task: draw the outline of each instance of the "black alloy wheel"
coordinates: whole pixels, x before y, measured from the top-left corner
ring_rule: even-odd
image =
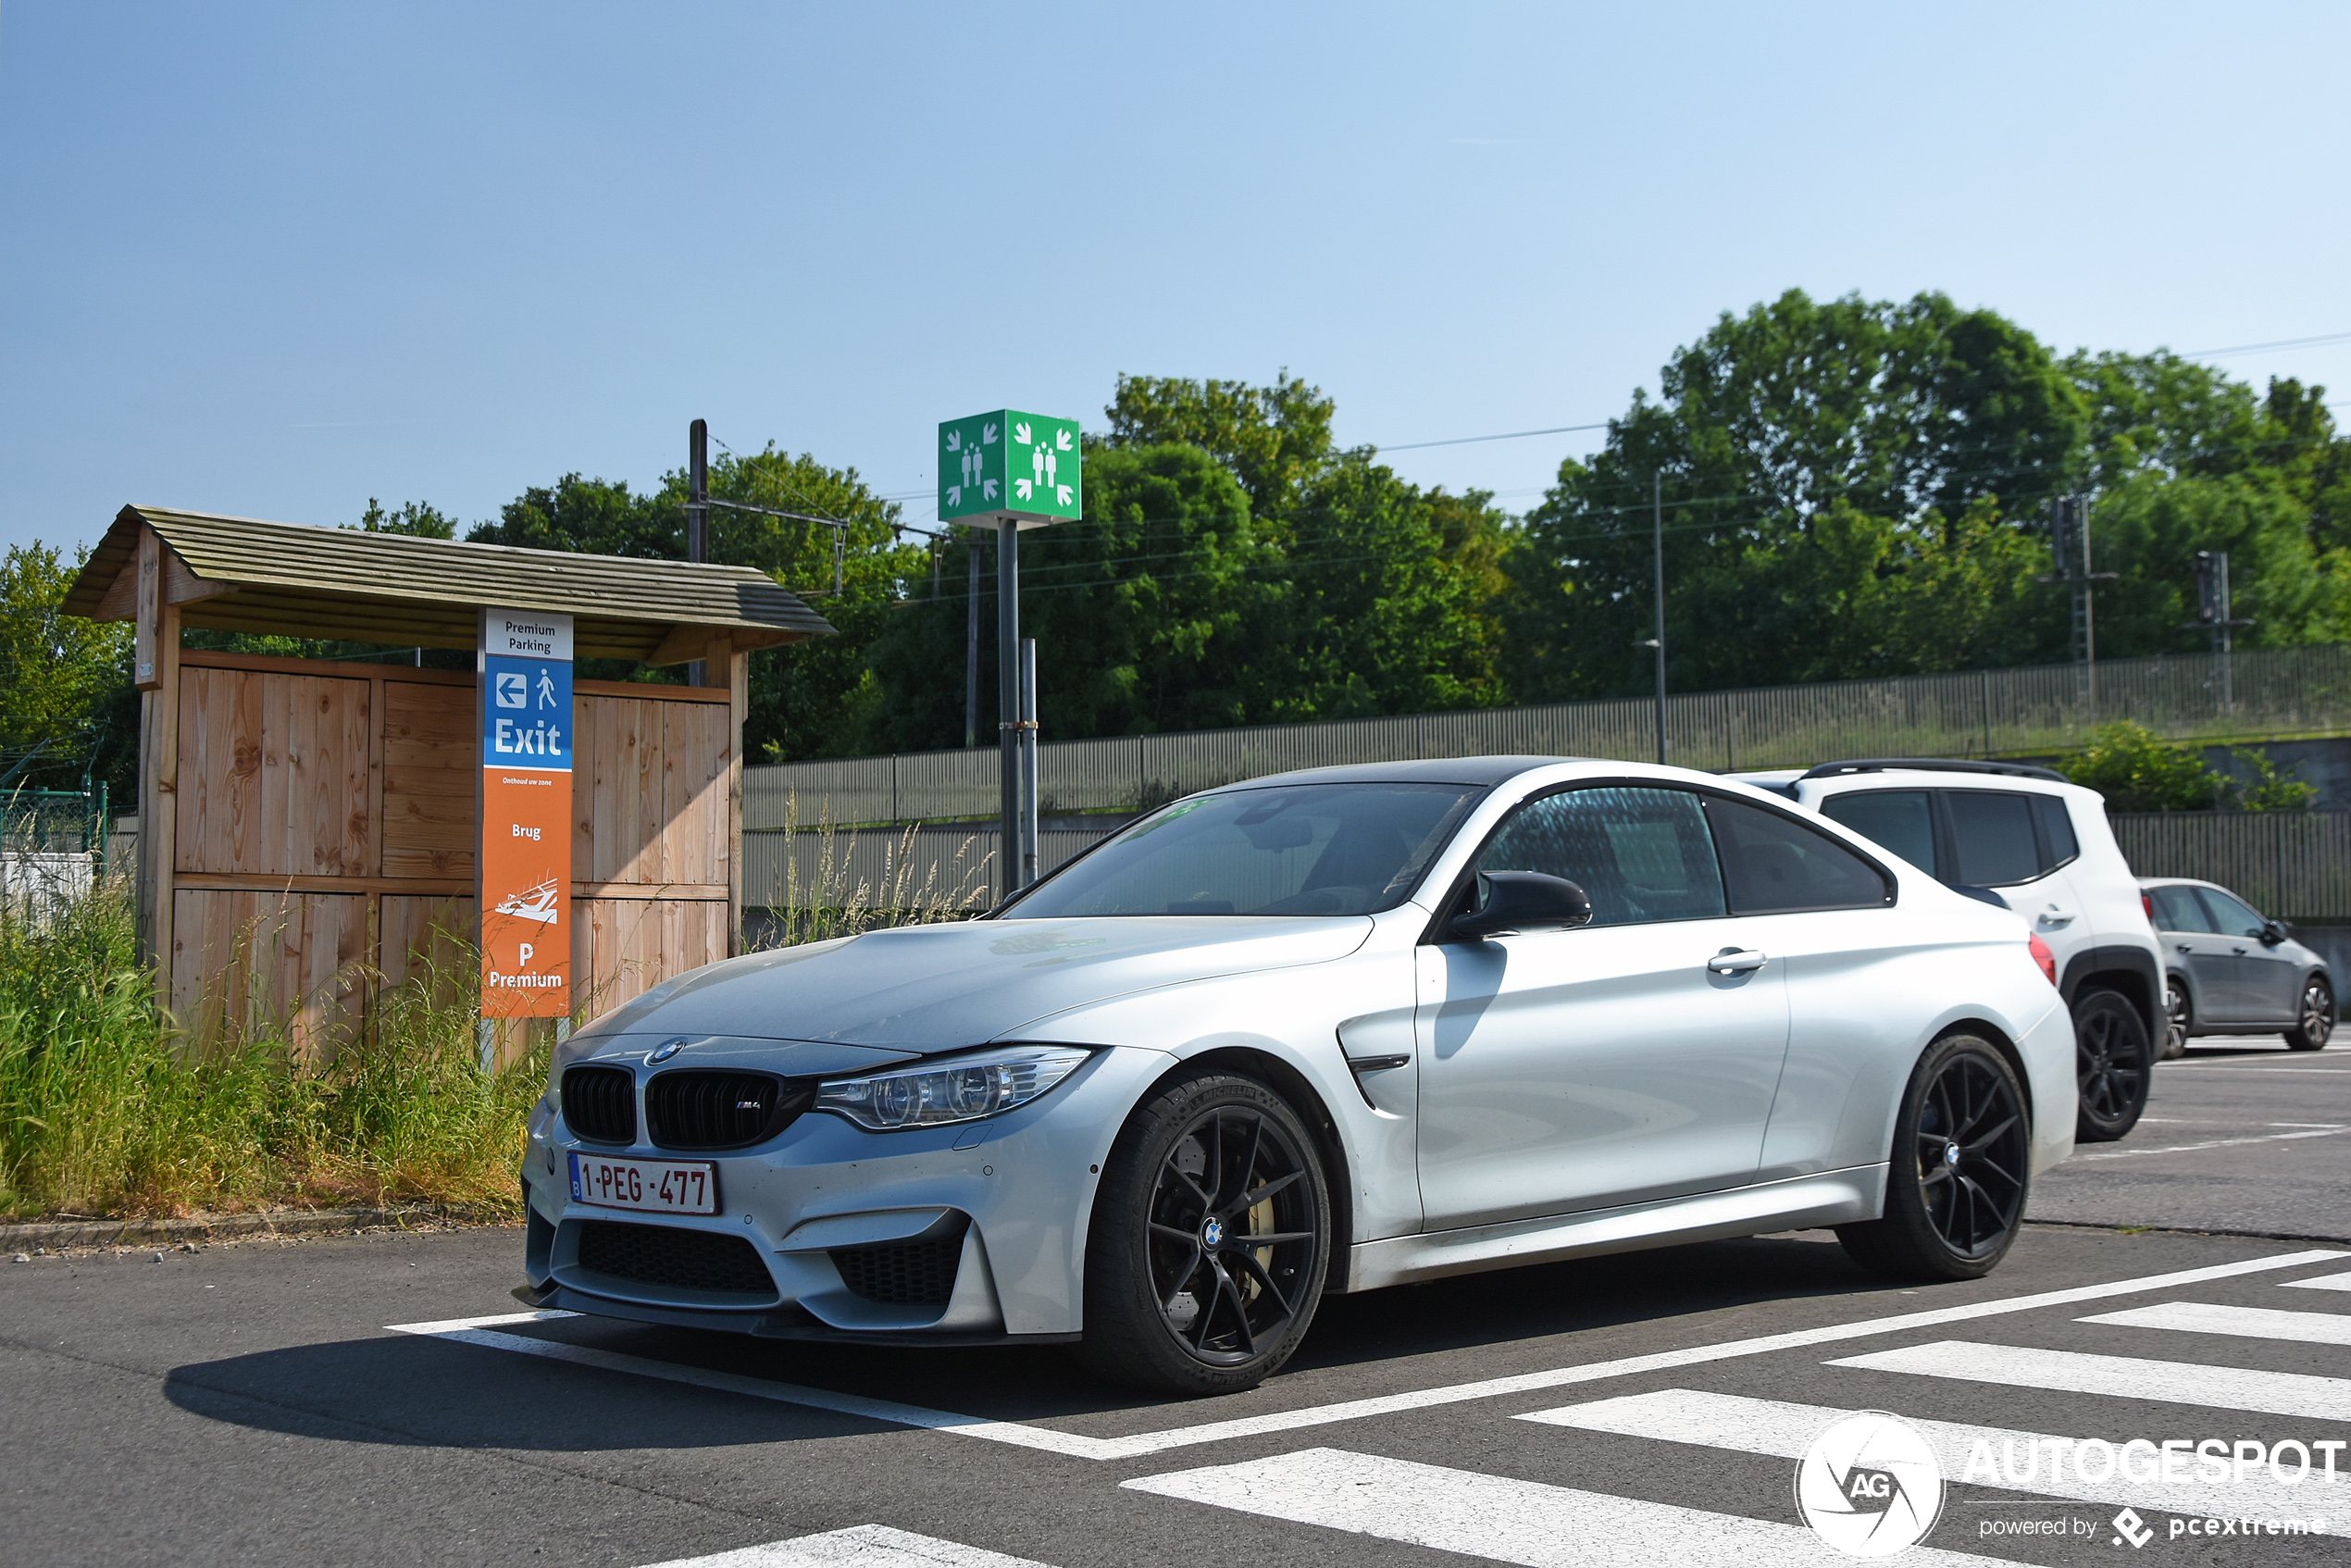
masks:
[[[2295,1027],[2285,1032],[2284,1037],[2291,1049],[2298,1051],[2318,1051],[2325,1048],[2335,1022],[2335,1001],[2330,983],[2322,977],[2314,975],[2307,981],[2301,997]]]
[[[2088,989],[2078,994],[2072,1009],[2077,1046],[2078,1106],[2076,1138],[2081,1142],[2113,1141],[2131,1131],[2145,1108],[2152,1081],[2150,1043],[2144,1021],[2123,996],[2107,989]]]
[[[2191,1002],[2185,990],[2176,977],[2167,977],[2165,989],[2166,1025],[2161,1060],[2172,1060],[2183,1057],[2193,1021]]]
[[[1100,1373],[1122,1382],[1187,1394],[1223,1392],[1252,1387],[1289,1359],[1317,1308],[1330,1255],[1330,1210],[1323,1168],[1305,1126],[1288,1105],[1263,1084],[1234,1076],[1206,1075],[1178,1080],[1149,1100],[1120,1135],[1098,1192],[1088,1252],[1084,1357]]]
[[[1928,1050],[1913,1073],[1897,1126],[1885,1213],[1880,1220],[1837,1227],[1837,1236],[1850,1256],[1868,1268],[1900,1278],[1944,1280],[1975,1278],[1988,1274],[2015,1241],[2030,1183],[2030,1120],[2021,1083],[2009,1061],[1985,1039],[1964,1034],[1947,1036]]]

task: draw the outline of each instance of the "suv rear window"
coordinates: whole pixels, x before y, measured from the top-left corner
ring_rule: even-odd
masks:
[[[1831,796],[1821,806],[1822,814],[1882,846],[1929,875],[1935,875],[1934,829],[1932,796],[1925,790],[1875,791]]]
[[[2080,846],[2065,801],[2057,796],[1968,789],[1855,790],[1830,795],[1820,803],[1820,812],[1949,884],[1989,887],[2009,886],[2036,879],[2079,858]]]

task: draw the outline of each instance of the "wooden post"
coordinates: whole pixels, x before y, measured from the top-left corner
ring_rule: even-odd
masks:
[[[743,732],[748,704],[748,653],[735,650],[730,640],[721,639],[711,643],[708,666],[715,672],[724,668],[729,694],[730,736],[728,786],[726,791],[728,877],[728,952],[731,956],[747,950],[742,928],[743,854],[741,822],[743,767]]]
[[[157,1006],[168,1009],[172,1002],[173,922],[179,758],[180,609],[164,593],[164,545],[150,527],[140,528],[135,591],[134,678],[142,693],[138,860],[138,918],[142,959],[153,965]]]

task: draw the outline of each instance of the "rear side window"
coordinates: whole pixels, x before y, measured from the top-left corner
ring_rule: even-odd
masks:
[[[1880,845],[1932,876],[1935,871],[1933,801],[1928,790],[1862,791],[1831,796],[1821,806],[1822,814]]]
[[[1951,821],[1955,859],[1952,880],[1961,885],[1995,887],[2030,881],[2044,874],[2033,823],[2031,796],[2001,792],[1955,790],[1945,792]]]
[[[1860,855],[1808,826],[1769,811],[1741,803],[1709,797],[1705,806],[1713,827],[1731,911],[1742,915],[1879,906],[1890,902],[1895,891],[1889,877]]]
[[[2218,930],[2191,887],[2171,886],[2148,890],[2158,930],[2186,933],[2212,933]]]
[[[1593,788],[1542,797],[1518,808],[1478,857],[1477,872],[1534,871],[1561,877],[1581,886],[1593,905],[1595,926],[1723,916],[1725,913],[1724,888],[1697,796],[1673,789]]]
[[[2040,828],[2047,869],[2058,868],[2079,857],[2079,847],[2065,801],[2053,796],[2036,795],[2032,798],[2034,814]]]

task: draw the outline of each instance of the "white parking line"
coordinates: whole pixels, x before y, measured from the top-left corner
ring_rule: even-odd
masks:
[[[1832,1361],[1829,1365],[1927,1375],[2013,1388],[2103,1395],[2158,1402],[2188,1404],[2332,1421],[2351,1421],[2351,1379],[1962,1341],[1938,1342]]]
[[[1593,1563],[1673,1563],[1678,1568],[1815,1568],[1835,1557],[1818,1535],[1802,1526],[1329,1449],[1309,1449],[1269,1459],[1126,1480],[1124,1488],[1535,1568],[1581,1568]],[[1904,1564],[1982,1567],[1984,1558],[1920,1546],[1902,1555]]]
[[[2194,1269],[1642,1355],[1112,1438],[1101,1438],[1019,1423],[995,1421],[498,1332],[477,1326],[571,1315],[541,1312],[392,1326],[388,1329],[642,1375],[1091,1460],[1119,1461],[1183,1447],[1284,1432],[1462,1402],[1990,1317],[2306,1265],[2346,1256],[2340,1249],[2312,1249]]]
[[[2281,1282],[2282,1287],[2309,1288],[2351,1292],[2351,1272],[2344,1272],[2299,1280]]]
[[[2170,1302],[2082,1318],[2083,1322],[2182,1331],[2270,1340],[2351,1346],[2351,1317],[2338,1313],[2287,1311],[2186,1302]]]
[[[2078,1446],[2083,1439],[1904,1416],[1934,1447],[1945,1478],[2099,1505],[2186,1513],[2306,1515],[2326,1509],[2332,1535],[2351,1535],[2351,1519],[2335,1516],[2336,1502],[2351,1493],[2351,1476],[2338,1476],[2330,1489],[2316,1465],[2305,1479],[2288,1485],[2253,1474],[2241,1481],[2134,1482],[2105,1466],[2111,1479],[2085,1482],[2052,1456]],[[1670,1389],[1521,1414],[1522,1421],[1790,1459],[1800,1458],[1819,1431],[1849,1410],[1683,1389]],[[2009,1467],[1985,1480],[1977,1445],[1987,1445],[1985,1455]]]
[[[2322,1131],[2304,1131],[2217,1139],[2180,1146],[2146,1146],[2081,1154],[2072,1157],[2076,1163],[2083,1162],[2195,1151],[2226,1147],[2338,1136],[2351,1128],[2345,1126],[2333,1126]]]
[[[957,1413],[564,1343],[451,1325],[389,1325],[396,1332],[426,1332],[432,1338],[610,1371],[620,1372],[902,1425],[950,1432],[1088,1459],[1121,1457],[1102,1450],[1103,1440],[1017,1423],[994,1422]]]
[[[669,1561],[648,1568],[1048,1568],[1037,1562],[873,1524],[693,1558]]]

